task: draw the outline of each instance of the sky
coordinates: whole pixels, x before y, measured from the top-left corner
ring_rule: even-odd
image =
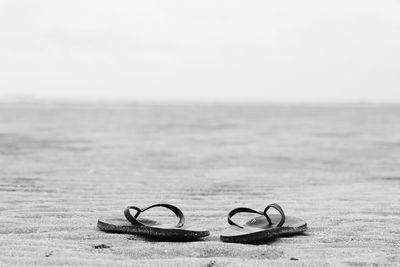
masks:
[[[43,99],[63,99],[173,101],[241,101],[316,102],[400,102],[400,0],[375,1],[365,0],[303,0],[258,1],[212,0],[193,1],[151,0],[142,1],[102,0],[0,0],[0,99],[24,97]]]

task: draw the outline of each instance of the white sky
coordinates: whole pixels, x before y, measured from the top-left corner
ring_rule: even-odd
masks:
[[[325,0],[252,1],[214,0],[181,1],[163,0],[122,1],[86,0],[17,0],[0,0],[0,97],[31,96],[36,98],[129,99],[139,100],[244,101],[380,101],[400,102],[400,1],[392,0],[379,1]]]

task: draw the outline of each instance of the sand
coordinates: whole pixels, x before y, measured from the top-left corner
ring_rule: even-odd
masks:
[[[124,103],[0,103],[0,266],[21,265],[166,266],[225,266],[262,265],[277,266],[298,265],[325,266],[334,265],[371,266],[400,264],[400,107],[377,105],[286,106],[280,105],[167,105]],[[211,236],[201,242],[175,243],[150,241],[138,236],[107,234],[95,229],[98,217],[121,217],[126,205],[144,206],[160,202],[175,204],[183,210],[188,225],[203,227],[211,231]],[[227,225],[226,214],[238,205],[262,210],[270,202],[280,203],[287,215],[300,217],[307,221],[309,228],[307,235],[281,238],[257,246],[251,245],[221,243],[219,235]],[[166,221],[176,220],[163,210],[156,210],[147,215]]]

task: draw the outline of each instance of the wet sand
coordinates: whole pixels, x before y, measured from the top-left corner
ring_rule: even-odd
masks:
[[[285,105],[165,105],[125,103],[95,104],[91,103],[0,103],[0,266],[17,265],[70,265],[123,266],[142,265],[177,266],[308,265],[317,266],[336,265],[367,266],[400,264],[400,106],[366,105],[295,106]],[[144,206],[160,202],[167,202],[179,206],[185,214],[187,224],[208,228],[212,235],[203,241],[186,243],[156,242],[135,236],[102,233],[95,228],[98,217],[122,217],[125,205]],[[306,235],[280,238],[261,245],[228,244],[220,242],[219,235],[227,225],[226,213],[235,207],[244,206],[260,209],[272,202],[280,203],[287,215],[293,215],[305,219],[310,227]],[[175,220],[167,211],[155,210],[151,215],[164,221]]]

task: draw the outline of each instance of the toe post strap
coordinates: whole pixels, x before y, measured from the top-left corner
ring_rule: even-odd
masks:
[[[281,216],[281,220],[280,221],[277,225],[277,227],[281,227],[285,222],[285,215],[282,208],[277,204],[276,203],[272,203],[265,208],[263,213],[264,215],[267,219],[269,224],[272,225],[272,221],[271,220],[267,214],[267,212],[270,208],[274,208],[275,209],[279,212]]]
[[[141,209],[135,206],[128,206],[124,211],[125,218],[134,225],[137,226],[143,226],[143,224],[136,220],[139,215],[142,211]],[[130,211],[131,209],[136,210],[136,213],[133,217]]]
[[[179,220],[176,226],[178,227],[182,227],[183,226],[185,222],[185,218],[181,210],[175,206],[174,206],[170,204],[155,204],[150,206],[143,209],[141,209],[135,206],[128,206],[124,211],[125,218],[134,225],[137,226],[143,226],[145,225],[137,220],[137,219],[140,214],[145,211],[155,207],[163,207],[173,211]],[[136,214],[132,216],[131,211],[132,210],[136,210]]]

